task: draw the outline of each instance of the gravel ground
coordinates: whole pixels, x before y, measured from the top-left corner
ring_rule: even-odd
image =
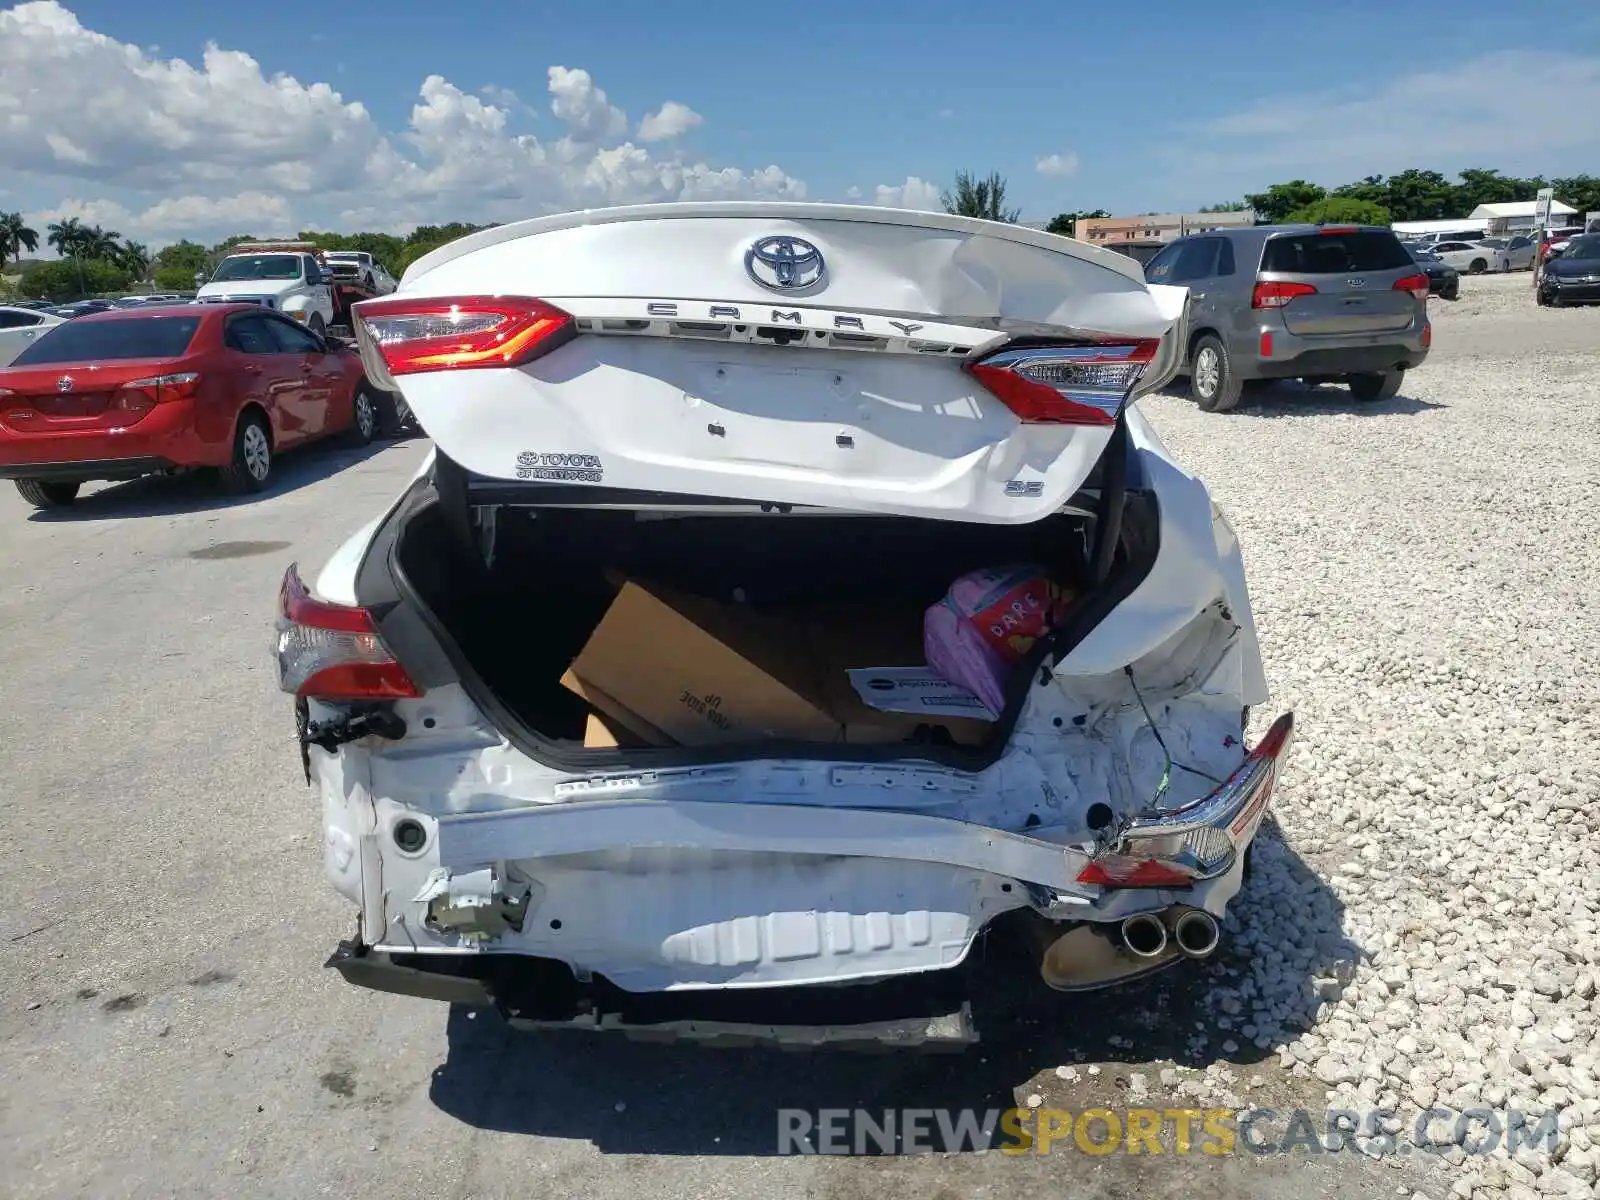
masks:
[[[1537,310],[1526,275],[1465,280],[1460,303],[1434,301],[1435,353],[1394,401],[1364,409],[1340,389],[1282,385],[1220,420],[1170,396],[1149,403],[1170,448],[1208,482],[1242,536],[1275,710],[1296,708],[1302,731],[1274,805],[1282,839],[1229,917],[1236,945],[1250,950],[1247,972],[1210,993],[1297,1082],[1322,1089],[1332,1108],[1396,1108],[1407,1130],[1427,1107],[1561,1112],[1556,1155],[1470,1157],[1456,1149],[1441,1183],[1455,1195],[1594,1195],[1600,1152],[1600,938],[1600,772],[1591,753],[1600,732],[1600,552],[1591,521],[1600,504],[1599,442],[1600,310]]]
[[[287,559],[317,564],[411,476],[422,445],[295,456],[271,496],[235,503],[183,482],[149,481],[100,490],[66,518],[30,518],[12,494],[0,498],[0,754],[0,831],[10,851],[0,901],[0,1196],[282,1195],[702,1197],[790,1194],[838,1200],[1067,1195],[1091,1197],[1592,1195],[1600,1135],[1596,999],[1600,776],[1585,750],[1595,741],[1600,625],[1589,591],[1600,572],[1588,517],[1595,509],[1600,310],[1536,310],[1526,276],[1466,280],[1459,303],[1436,302],[1435,354],[1394,401],[1362,408],[1341,389],[1277,388],[1229,415],[1205,415],[1175,396],[1145,401],[1177,456],[1207,479],[1242,535],[1274,699],[1258,719],[1293,706],[1301,726],[1251,884],[1233,907],[1226,949],[1204,968],[1119,994],[1020,1009],[959,1059],[744,1055],[519,1036],[472,1014],[346,987],[317,966],[350,915],[322,882],[313,803],[298,776],[287,707],[274,688],[267,654],[275,584]],[[1555,1158],[1336,1154],[1222,1158],[952,1155],[856,1159],[774,1158],[775,1108],[1013,1105],[1395,1107],[1408,1130],[1419,1107],[1561,1110],[1563,1137]]]

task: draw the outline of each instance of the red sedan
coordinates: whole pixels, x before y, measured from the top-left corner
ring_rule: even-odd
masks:
[[[37,339],[0,373],[0,478],[12,478],[23,497],[41,509],[71,503],[84,481],[122,479],[181,468],[216,468],[225,486],[239,492],[260,491],[270,479],[277,451],[341,432],[368,442],[386,422],[389,397],[366,382],[358,353],[338,342],[329,342],[286,317],[253,304],[205,304],[114,310],[69,320]]]

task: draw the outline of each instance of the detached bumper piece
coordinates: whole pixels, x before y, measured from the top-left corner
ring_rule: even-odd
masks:
[[[638,1041],[732,1047],[757,1045],[959,1051],[979,1041],[962,971],[921,973],[864,985],[630,993],[598,977],[580,983],[567,966],[554,960],[508,955],[439,956],[390,954],[345,940],[325,963],[349,983],[374,990],[472,1006],[495,1006],[512,1025],[530,1029],[617,1033]]]

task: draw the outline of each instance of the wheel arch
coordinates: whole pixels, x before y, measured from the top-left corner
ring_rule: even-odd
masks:
[[[235,415],[230,446],[236,441],[241,427],[247,416],[252,415],[258,416],[266,428],[271,448],[275,454],[279,448],[279,438],[268,411],[258,401],[250,400],[240,405],[239,410]]]

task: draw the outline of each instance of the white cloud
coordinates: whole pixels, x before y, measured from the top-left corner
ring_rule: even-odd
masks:
[[[103,226],[133,240],[170,241],[185,237],[214,240],[240,232],[252,232],[260,236],[279,236],[296,232],[289,202],[283,195],[251,192],[222,197],[184,196],[167,198],[137,212],[114,200],[65,199],[51,208],[26,214],[34,229],[72,217],[86,224]]]
[[[669,140],[682,135],[691,128],[702,123],[703,118],[689,107],[676,101],[668,100],[658,112],[646,115],[640,123],[637,136],[641,141],[650,142]]]
[[[805,185],[775,165],[744,169],[688,159],[677,151],[628,143],[629,119],[583,69],[551,65],[547,75],[550,111],[560,123],[558,135],[542,139],[517,129],[530,115],[513,91],[489,84],[473,93],[436,74],[423,79],[405,129],[382,130],[364,105],[324,83],[265,73],[250,55],[209,43],[197,63],[165,59],[87,28],[57,0],[37,0],[0,11],[0,158],[8,187],[35,211],[101,213],[98,222],[149,239],[313,226],[402,230],[426,222],[511,220],[574,207],[698,198],[805,198]],[[701,120],[688,106],[670,100],[644,119],[637,140],[669,139]]]
[[[1499,52],[1433,69],[1396,76],[1378,87],[1264,97],[1244,109],[1194,125],[1182,156],[1212,177],[1228,176],[1251,188],[1296,175],[1332,185],[1417,166],[1449,171],[1481,166],[1558,176],[1592,168],[1594,152],[1600,148],[1600,122],[1565,119],[1557,115],[1600,112],[1600,56],[1518,50]]]
[[[909,176],[901,185],[878,185],[875,190],[874,205],[887,207],[928,211],[941,211],[942,205],[940,189],[935,185],[915,176]]]
[[[1053,153],[1038,157],[1035,163],[1035,168],[1038,173],[1050,177],[1067,177],[1077,174],[1081,162],[1075,153]]]
[[[567,125],[573,138],[582,141],[608,140],[622,136],[628,128],[627,116],[623,110],[609,103],[605,92],[595,85],[588,71],[552,65],[548,71],[552,113]]]

